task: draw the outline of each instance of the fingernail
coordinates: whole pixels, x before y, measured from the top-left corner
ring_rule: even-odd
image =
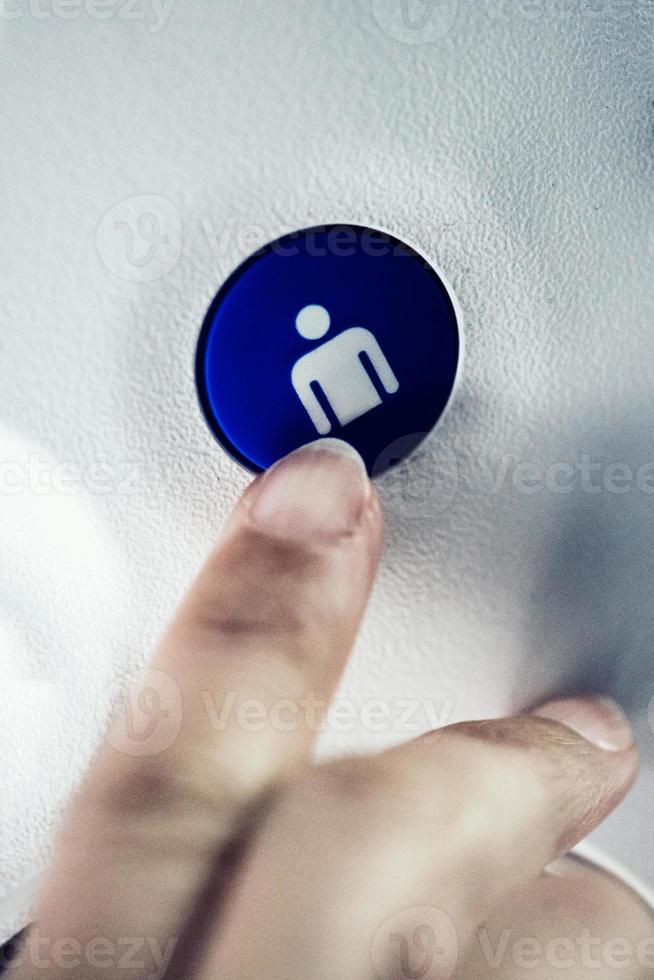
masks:
[[[550,702],[535,710],[533,714],[562,723],[579,734],[592,744],[606,751],[619,752],[629,749],[634,743],[632,731],[628,721],[619,705],[608,697],[583,697],[585,698],[563,699]]]
[[[250,512],[250,521],[266,532],[281,537],[302,539],[323,538],[335,538],[353,533],[360,523],[371,494],[371,485],[363,461],[355,449],[344,442],[334,439],[321,439],[297,450],[277,463],[261,477],[258,485],[254,489]]]

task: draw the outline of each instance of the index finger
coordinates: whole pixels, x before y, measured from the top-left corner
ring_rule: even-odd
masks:
[[[302,701],[309,695],[315,712],[328,702],[350,651],[371,589],[380,549],[381,521],[377,498],[358,455],[343,443],[325,440],[292,454],[254,482],[236,508],[222,538],[199,575],[161,643],[152,665],[175,691],[180,707],[160,713],[155,754],[131,753],[132,729],[122,719],[110,734],[65,823],[39,913],[39,928],[45,935],[73,937],[83,945],[91,936],[138,936],[159,943],[161,952],[178,936],[204,887],[224,875],[224,848],[237,837],[253,806],[273,785],[306,759],[315,734],[315,724],[303,715]],[[94,975],[87,962],[78,973],[87,980]],[[275,713],[282,703],[286,713],[276,722]],[[48,976],[57,977],[56,963]]]

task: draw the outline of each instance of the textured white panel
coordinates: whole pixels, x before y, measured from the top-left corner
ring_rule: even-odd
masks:
[[[654,7],[651,0],[446,0],[429,19],[417,1],[389,0],[116,0],[113,7],[7,0],[0,8],[1,226],[0,275],[0,620],[2,800],[0,814],[0,938],[20,924],[26,885],[46,860],[53,821],[88,757],[103,723],[103,691],[120,675],[141,665],[247,478],[213,443],[196,408],[192,371],[194,346],[204,311],[222,278],[258,244],[294,227],[340,218],[386,227],[432,255],[452,283],[466,317],[468,357],[459,393],[445,421],[411,465],[379,484],[388,509],[388,542],[380,583],[341,694],[360,703],[382,698],[401,716],[400,700],[418,699],[417,724],[503,713],[555,692],[590,688],[619,694],[638,721],[646,763],[638,790],[597,839],[652,881],[654,858],[649,847],[654,739],[646,720],[653,682],[654,610],[654,241]],[[404,725],[376,733],[361,713],[353,731],[327,733],[322,751],[378,747],[411,735]]]

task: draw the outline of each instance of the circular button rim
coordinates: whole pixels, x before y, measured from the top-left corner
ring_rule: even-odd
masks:
[[[259,260],[263,258],[278,246],[313,233],[328,232],[334,229],[353,229],[358,232],[372,232],[385,236],[392,246],[396,245],[410,252],[438,282],[450,307],[456,329],[458,342],[457,363],[448,398],[435,424],[412,449],[409,454],[390,466],[390,470],[406,461],[437,428],[448,411],[458,388],[462,372],[465,353],[465,336],[462,312],[450,283],[435,262],[413,243],[380,226],[341,221],[336,221],[303,227],[270,240],[241,262],[228,276],[219,288],[210,304],[204,317],[198,338],[194,362],[195,386],[200,407],[205,421],[213,437],[232,460],[254,475],[264,473],[270,467],[262,467],[255,463],[228,437],[219,423],[212,409],[206,382],[204,370],[207,346],[210,338],[216,312],[227,294],[238,280]],[[373,472],[370,476],[382,475]]]

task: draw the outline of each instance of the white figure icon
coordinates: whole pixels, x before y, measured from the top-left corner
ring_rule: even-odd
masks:
[[[332,424],[316,395],[313,385],[319,386],[340,424],[344,426],[382,404],[382,400],[361,358],[361,354],[366,354],[384,389],[389,394],[397,393],[399,383],[375,336],[368,329],[353,327],[339,334],[300,358],[292,368],[291,378],[294,388],[319,434],[326,435],[332,430]],[[309,340],[319,339],[327,333],[330,327],[330,315],[323,306],[311,305],[302,309],[296,319],[296,327],[301,336]]]

